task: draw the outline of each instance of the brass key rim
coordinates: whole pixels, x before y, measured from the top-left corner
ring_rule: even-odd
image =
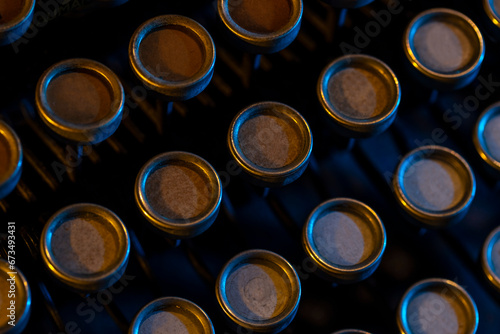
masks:
[[[491,105],[482,112],[478,119],[474,128],[473,138],[473,142],[478,153],[484,162],[491,167],[498,173],[500,173],[500,161],[493,156],[488,148],[484,134],[485,129],[488,123],[491,119],[500,115],[500,101]]]
[[[130,41],[129,48],[129,61],[134,73],[145,86],[163,95],[171,101],[182,100],[187,100],[201,93],[208,85],[213,75],[216,56],[216,52],[215,45],[208,31],[202,25],[190,18],[179,15],[163,15],[151,19],[142,24],[134,33]],[[189,32],[196,39],[202,49],[204,59],[200,69],[191,78],[180,81],[171,81],[160,78],[151,73],[142,62],[140,56],[140,48],[142,40],[149,34],[155,31],[168,28],[169,27],[182,28]]]
[[[164,297],[152,301],[143,307],[134,318],[130,326],[128,333],[131,334],[138,334],[141,326],[148,318],[156,313],[164,311],[173,310],[177,313],[180,313],[192,320],[194,325],[196,323],[199,325],[197,329],[201,334],[211,334],[215,333],[213,325],[207,314],[196,304],[186,299],[175,297]]]
[[[34,13],[35,4],[36,0],[25,0],[21,11],[11,22],[0,24],[0,46],[11,43],[18,39],[26,32],[30,25],[32,21]]]
[[[304,226],[302,233],[302,245],[306,253],[322,271],[328,275],[335,281],[339,283],[353,283],[367,278],[376,270],[380,263],[386,247],[387,240],[385,228],[381,220],[374,210],[362,202],[348,198],[336,198],[324,202],[317,206],[310,214]],[[350,266],[339,265],[333,263],[320,254],[313,237],[313,230],[316,222],[325,215],[332,212],[346,212],[357,216],[365,222],[367,226],[373,234],[374,243],[372,252],[365,259],[358,263]]]
[[[336,125],[340,127],[339,132],[345,136],[354,137],[362,137],[371,136],[385,131],[392,123],[395,119],[401,98],[401,90],[399,81],[394,73],[389,66],[380,60],[374,57],[366,55],[348,55],[336,59],[329,64],[322,72],[317,83],[317,95],[322,106],[327,115]],[[370,72],[374,75],[383,80],[386,85],[389,101],[380,114],[367,118],[352,118],[336,108],[332,102],[328,92],[328,87],[331,77],[343,70],[350,68],[359,68]]]
[[[9,165],[5,174],[0,176],[0,199],[6,197],[16,186],[21,176],[22,171],[23,153],[21,142],[15,131],[6,123],[0,120],[0,140],[5,144],[8,149],[10,157],[9,161]]]
[[[152,226],[166,234],[167,237],[176,238],[190,238],[198,235],[204,232],[211,226],[218,214],[222,197],[222,185],[219,176],[209,162],[198,156],[189,152],[173,151],[157,155],[148,161],[142,168],[137,177],[134,191],[136,203],[141,213],[148,221]],[[209,203],[203,212],[194,217],[183,219],[173,219],[162,215],[154,209],[147,199],[146,190],[146,184],[149,177],[157,170],[170,164],[174,166],[178,164],[188,168],[197,173],[208,182],[207,186],[210,192],[210,199]]]
[[[481,264],[484,273],[488,279],[490,283],[494,286],[496,290],[500,292],[500,276],[495,270],[494,265],[492,261],[492,255],[493,247],[496,243],[500,242],[500,227],[498,227],[489,234],[484,243],[481,253]]]
[[[128,263],[130,250],[130,240],[128,232],[125,226],[119,217],[112,211],[104,207],[95,204],[87,203],[81,203],[68,206],[58,211],[47,221],[42,232],[40,245],[42,258],[44,265],[51,275],[73,290],[86,293],[90,292],[94,292],[108,288],[120,279]],[[93,274],[80,274],[72,272],[58,263],[53,253],[51,244],[53,234],[61,225],[67,221],[76,218],[87,218],[98,221],[114,232],[114,237],[117,248],[117,252],[111,264],[105,269]]]
[[[457,11],[446,8],[434,8],[423,12],[416,16],[409,24],[405,32],[403,44],[405,55],[412,67],[422,75],[437,83],[444,88],[459,88],[469,83],[474,79],[478,72],[484,59],[485,53],[485,46],[482,33],[473,21],[465,15]],[[419,28],[428,22],[435,20],[447,20],[455,23],[462,28],[469,36],[474,38],[470,40],[475,52],[468,64],[464,67],[451,73],[446,73],[435,71],[424,64],[420,61],[413,44],[414,35]]]
[[[124,90],[120,81],[113,71],[104,65],[96,61],[82,58],[75,58],[62,61],[48,68],[38,81],[36,92],[36,104],[38,113],[48,128],[64,138],[77,143],[90,144],[98,143],[106,139],[114,133],[120,124],[125,100]],[[87,73],[101,80],[110,91],[111,107],[107,114],[101,119],[95,122],[88,124],[76,124],[63,119],[53,111],[47,99],[47,90],[52,80],[58,76],[75,72]]]
[[[415,333],[410,328],[408,316],[408,307],[413,298],[422,292],[433,291],[437,290],[444,294],[450,292],[455,300],[461,305],[466,317],[464,333],[473,334],[476,332],[479,320],[479,314],[475,302],[466,290],[456,283],[450,280],[439,278],[430,278],[418,282],[411,286],[405,293],[400,302],[397,313],[397,324],[402,334],[411,334]]]
[[[287,47],[296,37],[300,29],[303,11],[303,5],[302,0],[287,0],[291,7],[291,16],[287,24],[274,32],[268,33],[258,33],[247,30],[234,21],[229,12],[229,0],[217,0],[217,8],[219,17],[225,27],[234,36],[252,49],[258,53],[272,53],[277,52]]]
[[[293,319],[298,309],[301,296],[301,287],[300,280],[293,266],[285,259],[281,256],[268,250],[255,249],[239,253],[227,262],[221,271],[217,279],[216,286],[216,295],[219,305],[224,313],[231,322],[236,325],[253,331],[260,332],[276,333],[286,328]],[[226,282],[230,275],[243,264],[264,263],[280,271],[284,280],[289,283],[288,288],[291,290],[287,292],[289,297],[288,303],[281,313],[269,319],[261,320],[255,320],[249,319],[236,311],[231,305],[228,299],[226,289]]]
[[[268,101],[254,104],[247,107],[237,114],[231,123],[227,138],[229,150],[232,156],[238,164],[258,185],[273,187],[282,186],[291,183],[299,177],[307,166],[310,156],[312,152],[313,140],[311,131],[305,119],[294,109],[283,103],[273,102]],[[240,146],[238,137],[240,128],[246,121],[261,115],[271,115],[285,120],[296,127],[300,133],[301,148],[296,158],[287,165],[279,168],[266,168],[258,165],[245,156]]]
[[[408,153],[401,161],[398,166],[393,179],[393,189],[397,200],[402,209],[424,226],[430,228],[443,228],[459,221],[467,212],[474,198],[476,191],[476,184],[475,177],[469,165],[465,159],[453,150],[442,146],[432,145],[420,147]],[[414,163],[424,159],[436,159],[448,164],[453,167],[460,176],[464,183],[464,192],[462,198],[453,207],[443,210],[437,211],[429,210],[420,206],[412,201],[407,194],[404,184],[405,173]]]

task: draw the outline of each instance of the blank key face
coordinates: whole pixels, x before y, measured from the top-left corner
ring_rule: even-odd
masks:
[[[239,130],[238,138],[239,144],[244,155],[256,165],[266,168],[280,168],[289,164],[297,158],[301,147],[299,133],[292,122],[275,116],[267,115],[259,115],[244,122]]]
[[[248,31],[261,34],[272,33],[277,31],[286,26],[291,16],[292,10],[290,0],[275,0],[271,1],[267,0],[229,0],[228,3],[229,14],[236,24]]]
[[[6,174],[8,171],[11,158],[10,155],[11,153],[6,141],[5,141],[4,137],[0,136],[0,180],[4,180],[4,177],[7,177]]]
[[[207,185],[207,181],[203,175],[190,168],[178,165],[168,165],[153,172],[148,178],[146,182],[146,197],[153,209],[163,216],[170,219],[187,219],[195,217],[203,213],[207,208],[210,202],[209,189]]]
[[[465,324],[466,322],[465,313],[462,305],[459,299],[448,291],[443,292],[435,291],[425,291],[420,293],[409,302],[407,313],[409,325],[413,333],[426,334],[466,334]]]
[[[455,168],[450,164],[439,159],[423,159],[416,162],[408,168],[404,175],[403,183],[407,196],[412,203],[427,210],[436,211],[442,211],[450,209],[459,203],[464,196],[465,192],[465,187],[464,182]]]
[[[80,218],[75,218],[62,223],[54,232],[51,239],[51,246],[55,261],[65,271],[74,274],[95,274],[106,270],[115,263],[118,249],[115,232],[112,228],[107,226],[100,221]]]
[[[459,70],[467,65],[473,57],[473,46],[470,38],[467,34],[459,25],[443,21],[432,21],[421,26],[416,32],[414,38],[414,44],[417,56],[424,65],[437,72],[447,73]]]
[[[248,263],[239,267],[230,274],[227,280],[226,287],[226,292],[229,304],[239,315],[247,319],[254,320],[268,320],[280,314],[284,309],[288,300],[288,285],[278,271],[271,267],[263,264],[252,264]]]
[[[12,21],[14,19],[19,15],[21,14],[23,6],[24,6],[25,0],[2,0],[4,1],[0,1],[0,24],[5,24]]]
[[[353,266],[367,259],[373,251],[373,234],[368,223],[359,216],[348,212],[333,211],[325,215],[316,221],[313,230],[313,239],[318,252],[330,263],[337,266]]]
[[[112,108],[111,94],[105,82],[97,76],[84,72],[72,72],[70,73],[62,73],[51,80],[47,88],[46,97],[51,109],[57,116],[65,121],[73,124],[84,125],[98,122],[111,112]]]
[[[346,68],[332,75],[328,83],[328,98],[330,102],[337,111],[349,117],[357,119],[365,119],[374,117],[380,114],[386,109],[389,102],[389,97],[388,84],[378,75],[371,71],[361,68]]]
[[[140,59],[143,65],[152,75],[163,80],[170,81],[181,81],[188,80],[198,73],[202,66],[204,59],[203,49],[200,44],[201,43],[194,33],[189,31],[185,28],[174,25],[169,25],[164,28],[154,31],[145,36],[140,45],[139,50]]]

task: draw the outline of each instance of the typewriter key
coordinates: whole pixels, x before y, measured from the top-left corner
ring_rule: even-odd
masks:
[[[262,0],[218,0],[218,14],[224,26],[234,38],[235,42],[239,44],[248,51],[256,53],[271,53],[279,51],[287,47],[296,37],[300,29],[303,9],[302,0],[276,0],[272,1]]]
[[[312,134],[306,121],[299,113],[287,105],[275,102],[261,102],[250,106],[239,113],[232,122],[228,135],[228,143],[231,154],[236,161],[251,178],[254,183],[263,186],[281,186],[291,183],[301,175],[307,166],[312,149]]]
[[[0,259],[0,332],[7,334],[18,334],[23,332],[29,320],[31,309],[31,294],[28,282],[18,268],[11,266],[8,262],[3,259]],[[13,319],[15,326],[9,324]]]
[[[310,215],[303,229],[302,242],[306,253],[318,267],[322,271],[317,273],[338,283],[349,283],[363,280],[372,274],[379,265],[386,246],[386,236],[385,229],[379,217],[371,208],[356,200],[344,198],[337,198],[325,202],[316,207]]]
[[[0,46],[12,43],[19,39],[28,29],[32,21],[35,4],[35,0],[6,0],[4,1],[0,1]]]
[[[500,36],[500,1],[496,0],[482,0],[483,4],[484,12],[486,15],[489,22],[488,28],[493,34],[493,35],[497,37]]]
[[[301,288],[299,279],[293,267],[282,257],[272,252],[263,250],[250,250],[239,254],[232,258],[225,266],[218,277],[216,285],[216,295],[220,306],[233,325],[257,332],[276,333],[286,328],[293,319],[298,308],[301,294]]]
[[[500,103],[495,103],[489,107],[480,115],[475,127],[473,141],[477,151],[483,160],[499,175],[500,169]]]
[[[143,307],[135,317],[128,332],[130,334],[150,334],[161,333],[184,334],[211,334],[215,333],[212,323],[206,313],[198,306],[192,302],[181,298],[173,297],[163,297],[155,300]]]
[[[46,224],[43,231],[40,244],[43,262],[47,269],[54,277],[74,290],[81,292],[95,292],[106,288],[118,281],[124,272],[128,262],[130,247],[129,235],[122,221],[112,212],[104,207],[93,204],[76,204],[64,208],[53,215]]]
[[[36,93],[36,103],[39,115],[45,124],[53,131],[62,137],[73,142],[84,144],[92,144],[101,142],[113,134],[120,124],[124,102],[124,91],[118,78],[109,68],[95,61],[87,59],[69,59],[56,64],[51,67],[43,74],[38,83]]]
[[[209,83],[213,74],[216,55],[213,41],[209,33],[197,22],[187,17],[176,15],[164,15],[151,19],[140,26],[135,32],[129,44],[129,58],[131,66],[136,76],[149,88],[165,96],[169,101],[184,100],[190,99],[203,91]]]
[[[500,226],[490,233],[485,242],[482,250],[481,257],[481,264],[484,272],[489,280],[500,293]]]
[[[439,146],[424,146],[414,150],[404,157],[400,163],[393,179],[394,192],[400,205],[408,214],[426,227],[435,228],[440,228],[461,220],[468,210],[475,194],[476,189],[475,178],[471,169],[466,161],[457,153],[447,148]]]
[[[404,49],[406,56],[419,79],[430,86],[441,89],[457,89],[469,84],[476,76],[483,61],[485,50],[482,34],[474,22],[460,12],[443,8],[438,8],[425,11],[412,20],[406,30],[404,40]]]
[[[326,67],[320,76],[317,86],[317,95],[328,117],[338,133],[347,137],[364,137],[377,134],[387,129],[392,123],[395,118],[401,95],[399,82],[392,70],[384,63],[376,58],[364,55],[348,55],[335,60]]]
[[[135,196],[136,202],[143,215],[153,226],[162,231],[168,236],[174,238],[189,238],[200,234],[209,228],[217,217],[222,196],[222,187],[220,179],[211,165],[199,156],[185,152],[168,152],[157,156],[147,162],[138,175],[135,186]]]
[[[21,143],[17,135],[12,128],[0,120],[0,199],[6,197],[16,186],[21,176],[22,168],[22,162],[23,156]]]
[[[475,303],[467,292],[459,285],[451,281],[443,279],[427,279],[417,283],[408,289],[403,298],[399,306],[397,317],[398,326],[402,334],[435,334],[452,333],[475,334],[478,323],[478,312]]]
[[[369,333],[364,331],[353,329],[346,329],[348,330],[344,330],[338,331],[332,334],[371,334]]]

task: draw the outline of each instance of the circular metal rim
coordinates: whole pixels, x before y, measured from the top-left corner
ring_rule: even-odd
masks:
[[[303,9],[303,5],[302,0],[288,0],[292,8],[292,14],[290,19],[287,24],[276,31],[272,33],[266,34],[257,33],[249,31],[238,25],[232,18],[229,12],[228,5],[228,0],[217,0],[217,10],[220,18],[227,29],[238,38],[246,43],[260,47],[267,47],[274,44],[273,42],[285,39],[288,36],[296,34],[301,24]],[[272,52],[278,51],[289,45],[292,41],[278,50],[273,50]]]
[[[82,58],[73,58],[56,63],[46,70],[39,80],[36,89],[36,104],[39,115],[45,124],[56,133],[68,139],[82,143],[96,143],[106,139],[116,130],[122,117],[122,113],[125,99],[123,87],[120,81],[113,71],[104,65],[96,61]],[[59,117],[52,109],[48,103],[46,93],[51,80],[57,76],[70,71],[82,71],[90,73],[101,80],[111,91],[111,110],[102,120],[88,124],[75,124],[67,121]]]
[[[313,141],[312,134],[309,125],[300,113],[286,104],[268,101],[253,104],[240,111],[235,117],[231,123],[228,135],[228,145],[231,154],[238,164],[244,171],[257,179],[273,183],[273,179],[278,183],[283,179],[300,171],[303,166],[307,164],[312,151]],[[238,141],[239,130],[242,124],[246,121],[257,115],[263,114],[270,109],[274,113],[278,113],[285,117],[289,118],[291,122],[295,123],[305,141],[302,150],[291,164],[275,169],[262,167],[255,164],[247,158],[241,150]]]
[[[460,299],[465,310],[470,318],[475,320],[473,324],[471,323],[468,331],[465,332],[468,334],[474,334],[477,329],[479,318],[478,310],[474,301],[470,295],[459,285],[452,281],[446,279],[436,278],[430,278],[418,282],[411,286],[405,293],[398,307],[397,316],[397,323],[400,330],[403,334],[413,334],[408,325],[406,314],[408,305],[411,300],[416,294],[429,288],[442,287],[444,289],[448,288],[454,291],[456,296]]]
[[[130,41],[129,48],[129,61],[134,73],[147,87],[167,96],[173,100],[179,98],[179,93],[202,84],[201,92],[207,86],[213,74],[216,56],[215,45],[209,33],[202,25],[190,18],[179,15],[161,15],[147,21],[137,28]],[[199,45],[203,47],[204,61],[201,67],[193,77],[187,80],[179,81],[169,81],[157,78],[147,70],[140,59],[139,50],[142,40],[150,33],[161,28],[169,26],[180,26],[189,31],[198,38]],[[193,97],[190,94],[187,98]]]
[[[486,276],[492,285],[500,292],[500,275],[496,274],[493,270],[493,265],[491,261],[491,256],[493,245],[500,241],[500,225],[490,233],[484,243],[481,253],[481,264],[484,272]]]
[[[16,306],[17,304],[17,300],[20,296],[24,296],[25,302],[23,305],[22,312],[16,308],[16,313],[17,323],[15,327],[8,326],[11,331],[6,330],[9,333],[21,333],[24,329],[28,322],[31,313],[31,309],[32,297],[30,288],[27,280],[20,270],[16,266],[15,270],[16,274]],[[0,258],[0,270],[7,274],[10,270],[8,262],[5,260]],[[5,328],[0,328],[0,332],[1,331],[5,330]]]
[[[487,147],[486,142],[484,138],[484,130],[487,124],[493,117],[500,116],[500,102],[498,102],[493,104],[486,108],[479,117],[477,121],[474,129],[473,138],[473,142],[479,155],[487,164],[495,169],[500,173],[500,161],[495,159],[490,153]]]
[[[9,166],[7,172],[3,178],[0,177],[0,198],[7,196],[16,186],[21,174],[22,170],[23,153],[21,141],[15,132],[7,123],[0,121],[0,140],[4,140],[5,144],[7,145],[11,156]]]
[[[141,169],[136,179],[134,192],[136,202],[142,214],[153,226],[171,236],[179,238],[193,237],[202,233],[210,227],[218,212],[222,198],[222,185],[218,175],[210,163],[199,156],[191,153],[179,151],[172,151],[157,155],[148,161]],[[181,161],[193,165],[204,173],[214,191],[212,193],[211,204],[203,214],[189,219],[170,219],[159,214],[154,209],[148,202],[145,190],[145,186],[149,175],[158,169],[166,165],[169,161]]]
[[[6,24],[0,24],[0,35],[8,32],[14,30],[24,24],[26,19],[33,15],[35,4],[35,0],[25,0],[24,3],[23,7],[21,11],[10,23]]]
[[[317,94],[323,108],[333,120],[343,127],[351,131],[358,132],[361,127],[364,131],[374,128],[387,128],[393,121],[400,103],[401,97],[401,90],[399,81],[394,73],[388,65],[377,58],[366,55],[345,55],[334,60],[322,71],[317,84]],[[362,64],[361,67],[368,67],[379,74],[383,72],[382,76],[393,85],[389,90],[395,98],[384,113],[365,119],[359,119],[350,117],[339,111],[335,108],[328,97],[328,87],[329,81],[332,76],[340,71],[351,67],[351,63],[353,65]]]
[[[225,264],[218,277],[216,283],[216,296],[219,304],[223,311],[233,322],[242,327],[259,332],[265,332],[280,329],[291,321],[295,315],[299,305],[301,296],[301,287],[300,280],[293,266],[285,259],[281,256],[268,250],[255,249],[242,252],[233,257]],[[266,261],[277,266],[284,272],[292,290],[292,295],[290,295],[290,304],[279,315],[267,320],[253,321],[239,315],[230,305],[225,292],[225,287],[227,279],[234,269],[244,263],[251,263],[252,260],[257,260]]]
[[[500,28],[500,13],[497,12],[491,2],[491,0],[483,0],[483,7],[486,13],[486,14],[492,23],[498,28]]]
[[[457,11],[446,8],[435,8],[421,12],[411,21],[406,29],[404,36],[404,50],[407,58],[415,69],[427,77],[428,77],[439,82],[448,82],[455,83],[475,73],[480,67],[484,59],[485,51],[484,39],[479,29],[471,19],[465,15]],[[422,24],[423,21],[426,22],[435,16],[447,16],[465,23],[470,29],[473,34],[477,37],[477,43],[479,46],[479,51],[476,56],[474,61],[469,67],[464,69],[458,73],[442,73],[432,70],[420,62],[412,46],[413,44],[412,40],[415,33]]]
[[[334,198],[320,204],[312,211],[304,225],[302,233],[302,242],[306,252],[320,268],[331,276],[338,279],[342,280],[342,276],[348,276],[349,280],[354,275],[361,275],[377,267],[380,262],[386,247],[387,238],[385,228],[381,220],[375,211],[365,204],[356,200],[348,198]],[[315,246],[312,236],[312,231],[317,220],[326,212],[332,212],[334,207],[339,207],[345,209],[358,212],[367,218],[367,220],[379,237],[377,243],[378,247],[374,247],[373,252],[364,261],[352,266],[345,266],[335,265],[323,258]]]
[[[134,318],[130,326],[128,333],[131,334],[137,334],[143,322],[150,316],[158,311],[164,310],[169,307],[178,307],[190,314],[196,317],[196,318],[204,328],[203,334],[212,334],[216,332],[210,319],[203,309],[200,308],[197,304],[185,299],[177,297],[162,297],[151,302],[141,308]]]
[[[76,290],[83,292],[92,292],[101,290],[107,288],[116,282],[123,273],[128,263],[130,248],[130,240],[128,232],[125,226],[119,217],[112,211],[104,207],[95,204],[85,203],[80,203],[68,206],[58,211],[47,221],[42,232],[40,245],[43,263],[52,275],[68,286]],[[67,271],[58,264],[52,253],[50,245],[53,232],[63,223],[69,218],[77,217],[79,215],[89,213],[96,216],[109,223],[116,233],[116,240],[118,248],[118,255],[113,265],[105,271],[96,274],[82,275],[78,275]]]
[[[345,329],[347,330],[342,330],[332,333],[335,334],[370,334],[370,333],[365,331],[354,329]]]
[[[441,227],[442,223],[461,213],[466,211],[469,207],[475,195],[476,189],[476,183],[474,175],[471,168],[464,158],[454,151],[443,146],[431,145],[423,146],[413,150],[403,157],[398,166],[393,179],[393,188],[397,199],[402,208],[416,219],[430,227]],[[426,210],[414,204],[406,195],[403,181],[406,170],[410,167],[412,162],[420,157],[429,158],[437,155],[442,158],[441,160],[449,161],[449,159],[453,159],[455,163],[448,162],[453,166],[460,166],[468,178],[465,191],[463,199],[456,205],[449,209],[441,211],[436,211]]]

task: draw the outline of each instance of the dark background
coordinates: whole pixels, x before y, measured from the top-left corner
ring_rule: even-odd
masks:
[[[396,121],[388,131],[376,137],[357,141],[352,149],[346,149],[346,140],[336,137],[324,124],[315,90],[320,71],[333,59],[342,55],[339,45],[342,41],[354,45],[354,26],[364,30],[367,23],[375,19],[371,12],[387,9],[385,1],[377,1],[362,9],[349,11],[344,29],[334,29],[338,10],[329,9],[318,1],[305,1],[300,36],[284,51],[263,57],[261,68],[251,74],[237,71],[249,57],[226,41],[218,26],[213,3],[209,1],[172,1],[132,0],[122,6],[79,14],[75,10],[57,15],[47,23],[38,13],[39,22],[16,52],[12,45],[0,47],[0,116],[12,126],[21,138],[25,154],[23,176],[17,189],[2,202],[1,221],[16,221],[18,235],[17,264],[27,277],[33,292],[33,311],[26,333],[60,333],[54,319],[60,319],[59,325],[75,322],[81,333],[120,333],[120,327],[104,309],[89,322],[89,312],[82,316],[75,310],[85,299],[63,288],[41,270],[38,241],[43,225],[54,212],[67,205],[80,202],[96,203],[107,207],[119,215],[144,248],[144,256],[133,246],[126,276],[133,277],[122,292],[113,296],[113,305],[123,314],[122,329],[142,306],[159,296],[180,296],[199,304],[213,321],[217,333],[231,332],[223,320],[215,297],[213,280],[229,258],[245,249],[262,248],[278,252],[295,266],[302,280],[303,295],[297,315],[285,333],[329,333],[348,327],[363,329],[375,333],[396,333],[396,308],[406,289],[419,280],[431,277],[448,278],[460,284],[475,298],[479,312],[479,334],[500,333],[500,295],[488,286],[478,261],[485,237],[497,226],[500,212],[498,183],[488,175],[472,144],[472,128],[481,111],[500,98],[498,87],[455,131],[442,120],[443,111],[473,94],[480,82],[476,80],[462,90],[439,94],[438,105],[430,106],[428,102],[431,90],[418,83],[406,72],[402,49],[402,36],[407,23],[421,11],[435,6],[459,9],[474,20],[484,33],[487,53],[479,76],[500,82],[499,45],[490,38],[480,1],[402,1],[403,12],[391,16],[390,24],[368,42],[361,52],[380,58],[391,67],[401,81],[402,99]],[[133,195],[133,185],[140,167],[154,155],[171,150],[184,150],[198,154],[209,161],[218,171],[225,171],[230,158],[225,144],[230,121],[239,110],[252,103],[266,100],[283,102],[298,110],[308,121],[313,131],[315,163],[299,180],[281,189],[273,189],[267,199],[260,196],[259,191],[237,176],[223,177],[229,185],[224,189],[234,208],[223,207],[214,225],[204,234],[173,248],[147,228],[147,223],[137,210]],[[49,141],[50,133],[33,114],[36,82],[46,68],[59,61],[74,57],[90,58],[102,62],[116,72],[124,84],[128,98],[126,118],[111,139],[93,147],[91,155],[59,179],[53,163],[65,163],[64,143]],[[156,95],[142,89],[128,65],[128,42],[135,29],[144,21],[160,14],[182,14],[197,20],[212,34],[218,52],[214,78],[203,94],[189,101],[175,104],[173,113],[160,134]],[[408,223],[400,212],[384,175],[393,172],[401,156],[422,142],[429,143],[433,130],[443,128],[448,139],[442,145],[455,149],[469,161],[477,177],[477,194],[469,213],[463,221],[443,231],[423,231]],[[318,278],[304,264],[299,231],[313,208],[325,199],[342,196],[357,199],[369,205],[380,215],[387,231],[387,248],[380,267],[373,276],[362,282],[335,288]],[[48,307],[42,292],[45,287],[53,299],[54,308]],[[145,259],[150,266],[152,275],[147,275],[140,264]],[[44,11],[39,0],[35,13]]]

